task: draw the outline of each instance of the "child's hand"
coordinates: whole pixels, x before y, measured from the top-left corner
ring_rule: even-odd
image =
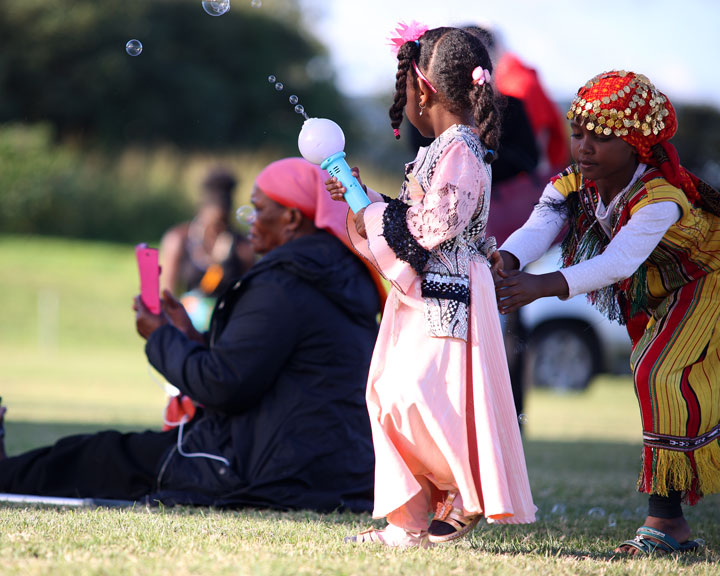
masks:
[[[360,176],[360,172],[358,167],[352,167],[351,172],[367,195],[367,186],[364,185]]]
[[[490,256],[489,261],[491,266],[490,268],[494,281],[496,282],[500,279],[499,272],[504,269],[504,264],[502,256],[499,251],[495,250]]]
[[[503,270],[498,270],[495,286],[499,312],[504,315],[512,312],[542,296],[541,286],[537,276],[527,273],[514,270],[506,272]]]
[[[362,208],[361,210],[354,214],[354,221],[356,230],[361,237],[366,239],[367,237],[364,220],[364,216],[365,208]]]
[[[344,196],[347,190],[336,177],[332,177],[325,181],[326,190],[329,192],[333,200],[340,201],[346,201]],[[358,167],[353,167],[351,171],[353,175],[366,193],[367,193],[367,187],[362,183]]]
[[[560,271],[546,274],[536,275],[514,270],[498,270],[499,279],[495,281],[495,286],[498,303],[498,308],[501,314],[507,314],[541,297],[554,296],[564,297],[568,296],[569,290],[566,280]]]
[[[325,181],[325,185],[326,189],[330,194],[331,198],[336,201],[346,201],[344,196],[346,189],[336,177],[332,177]]]

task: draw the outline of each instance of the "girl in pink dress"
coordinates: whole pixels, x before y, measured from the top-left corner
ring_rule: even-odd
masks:
[[[392,285],[384,312],[371,366],[366,397],[371,421],[376,461],[374,518],[387,518],[388,526],[384,530],[371,529],[345,540],[359,543],[376,542],[395,547],[423,546],[451,540],[468,533],[483,515],[489,523],[533,523],[535,514],[512,395],[488,256],[494,252],[494,239],[485,239],[490,193],[490,165],[499,137],[499,116],[490,79],[492,65],[484,46],[476,37],[457,28],[428,29],[414,24],[400,27],[395,101],[389,112],[396,137],[404,115],[424,136],[436,139],[406,166],[406,177],[398,199],[390,199],[368,189],[371,204],[356,214],[349,213],[348,232],[355,248],[373,264]],[[345,188],[333,177],[325,184],[334,199],[342,199]]]

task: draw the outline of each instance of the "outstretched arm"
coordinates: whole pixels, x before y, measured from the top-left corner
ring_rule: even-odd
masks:
[[[501,314],[507,314],[541,297],[556,296],[566,299],[569,290],[563,274],[559,271],[540,275],[536,275],[516,270],[507,271],[502,270],[498,273],[500,277],[495,284],[498,303],[498,308]]]
[[[648,258],[661,241],[667,231],[682,215],[679,206],[672,202],[659,202],[640,208],[610,242],[602,253],[585,261],[556,272],[538,275],[515,271],[511,271],[513,255],[505,251],[500,250],[505,265],[503,270],[498,272],[499,278],[496,282],[496,293],[501,313],[508,313],[540,297],[553,296],[565,298],[599,289],[630,277]]]

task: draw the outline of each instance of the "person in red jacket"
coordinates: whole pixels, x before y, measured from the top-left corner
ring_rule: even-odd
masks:
[[[518,99],[522,102],[536,139],[540,155],[540,172],[549,170],[553,173],[566,166],[570,156],[567,129],[559,109],[548,96],[541,82],[537,71],[525,63],[514,53],[504,50],[496,34],[489,29],[477,26],[466,27],[482,39],[490,51],[495,65],[495,84],[501,95]]]

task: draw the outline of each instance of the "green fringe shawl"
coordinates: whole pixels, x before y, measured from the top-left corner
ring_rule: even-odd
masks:
[[[579,192],[571,192],[564,203],[568,214],[569,229],[561,245],[563,267],[567,267],[587,260],[602,253],[610,241],[595,218],[594,210],[591,214],[589,208],[583,208]],[[648,297],[647,266],[644,262],[631,277],[616,283],[588,293],[586,299],[608,318],[623,325],[637,313],[646,309]],[[625,222],[629,216],[627,204],[618,217],[613,219],[613,230],[616,231],[618,222]]]

